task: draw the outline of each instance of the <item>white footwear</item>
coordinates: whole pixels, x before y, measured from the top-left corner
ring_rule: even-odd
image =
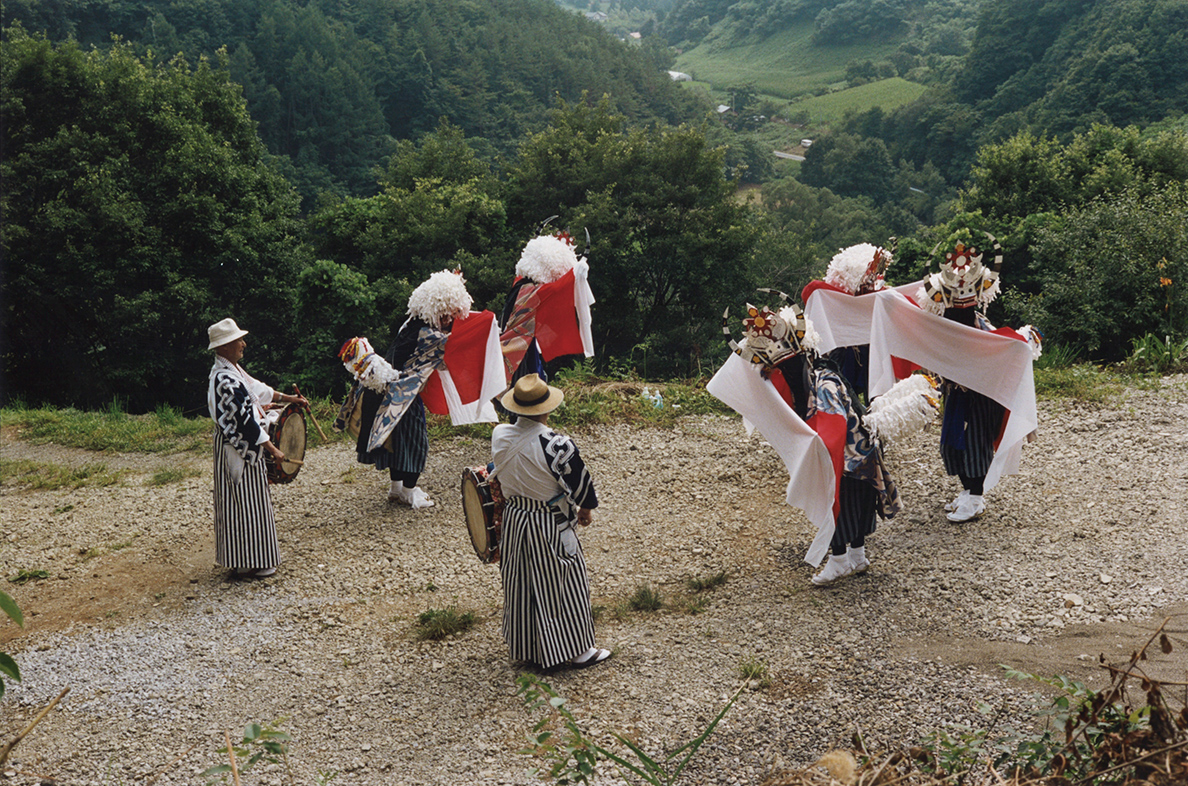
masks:
[[[434,506],[435,502],[429,496],[420,486],[405,490],[408,495],[408,503],[414,509],[422,509]]]
[[[865,546],[860,547],[853,547],[849,548],[846,555],[852,572],[858,574],[865,572],[871,564],[865,553]]]
[[[984,511],[985,507],[982,495],[974,495],[970,494],[966,499],[951,512],[946,515],[947,519],[954,522],[963,522],[971,520],[981,515]]]
[[[390,501],[404,501],[404,492],[403,481],[392,481],[388,492],[387,499]]]
[[[967,499],[970,495],[969,489],[963,489],[954,500],[944,505],[944,511],[949,512],[956,510],[959,505]]]
[[[831,555],[825,567],[811,578],[812,583],[819,586],[828,585],[850,574],[853,570],[847,555]]]

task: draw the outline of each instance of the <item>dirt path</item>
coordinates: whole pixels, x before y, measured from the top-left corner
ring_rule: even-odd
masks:
[[[597,521],[584,535],[601,643],[617,650],[605,667],[546,676],[597,736],[619,730],[655,750],[675,747],[696,735],[738,683],[740,662],[766,666],[771,683],[745,693],[688,770],[689,783],[755,783],[771,766],[807,764],[860,727],[874,746],[909,744],[942,722],[976,723],[981,698],[1005,702],[1026,719],[1035,685],[1003,680],[998,664],[1101,683],[1098,655],[1121,663],[1166,616],[1175,650],[1144,665],[1166,679],[1188,676],[1188,432],[1188,382],[1180,376],[1102,408],[1041,404],[1039,441],[1025,448],[1022,471],[990,493],[985,517],[960,526],[944,520],[940,506],[955,490],[938,465],[935,430],[889,451],[906,509],[871,538],[872,571],[829,588],[813,588],[802,557],[812,533],[801,515],[781,504],[785,474],[762,437],[747,438],[736,418],[688,419],[672,432],[613,427],[577,436],[604,499]],[[0,643],[19,660],[25,677],[0,703],[0,735],[8,736],[67,684],[72,694],[19,749],[7,782],[23,786],[42,774],[61,782],[139,783],[166,767],[158,783],[190,783],[216,760],[222,729],[281,718],[293,739],[291,760],[298,782],[314,783],[318,771],[338,771],[338,783],[532,783],[527,770],[541,762],[517,753],[535,718],[514,694],[518,675],[500,639],[501,593],[497,569],[477,562],[463,529],[455,482],[461,467],[486,461],[487,444],[463,438],[434,443],[425,483],[439,506],[420,513],[386,503],[381,476],[358,467],[344,443],[315,448],[296,483],[274,489],[284,562],[275,579],[233,582],[213,562],[208,456],[105,456],[22,442],[5,433],[2,456],[74,465],[98,462],[131,470],[119,487],[43,492],[3,485],[0,573],[45,570],[51,578],[6,586],[27,613],[26,630],[0,623]],[[411,633],[417,613],[450,605],[476,613],[476,627],[446,642],[420,642]],[[651,614],[626,610],[625,602],[644,582],[662,594],[666,608]],[[159,466],[192,466],[195,476],[157,488],[146,483]],[[729,575],[723,587],[694,594],[687,579]],[[282,771],[268,767],[253,782],[284,783]]]

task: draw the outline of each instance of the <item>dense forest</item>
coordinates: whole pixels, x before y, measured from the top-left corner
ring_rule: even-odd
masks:
[[[677,123],[700,116],[705,107],[671,83],[659,65],[639,56],[580,15],[564,11],[549,0],[503,0],[483,2],[460,0],[311,0],[187,0],[162,3],[145,0],[73,0],[64,3],[35,0],[5,0],[3,26],[19,23],[28,32],[44,32],[51,41],[74,40],[83,48],[110,46],[115,35],[130,45],[135,55],[167,62],[180,52],[190,61],[220,56],[234,81],[240,84],[260,137],[309,205],[324,192],[357,195],[375,192],[374,167],[393,152],[393,140],[415,138],[435,128],[442,117],[459,127],[487,157],[509,153],[524,134],[541,128],[556,97],[573,102],[584,93],[612,96],[615,108],[631,121]]]
[[[546,0],[178,0],[165,4],[129,0],[5,1],[1,66],[3,310],[0,314],[5,399],[96,406],[117,398],[133,409],[201,406],[208,363],[203,327],[230,313],[251,331],[250,364],[262,376],[297,381],[308,393],[340,392],[345,380],[332,355],[346,337],[363,333],[382,346],[402,320],[408,292],[431,271],[460,266],[479,305],[499,309],[521,247],[546,217],[579,235],[589,230],[598,363],[605,370],[635,369],[650,376],[707,374],[721,360],[721,308],[741,304],[757,285],[798,292],[840,246],[899,237],[894,283],[917,279],[929,267],[934,243],[962,225],[995,233],[1007,251],[1003,296],[990,309],[995,322],[1039,325],[1053,346],[1092,360],[1120,360],[1143,335],[1188,337],[1188,67],[1175,54],[1187,50],[1188,0],[1103,0],[1099,2],[778,0],[765,4],[693,0],[594,0],[564,8]],[[853,112],[820,133],[798,168],[777,168],[764,146],[764,123],[787,123],[797,104],[718,117],[705,94],[668,78],[674,47],[757,39],[810,21],[817,51],[859,40],[893,40],[876,62],[853,64],[853,79],[916,78],[931,85],[921,99],[894,109]],[[641,23],[642,40],[618,40],[582,8]],[[742,84],[739,108],[763,104]]]

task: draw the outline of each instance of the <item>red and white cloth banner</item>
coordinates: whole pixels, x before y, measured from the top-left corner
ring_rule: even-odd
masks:
[[[440,415],[449,414],[454,425],[462,425],[480,422],[497,422],[498,418],[491,400],[506,388],[497,320],[492,312],[485,310],[481,312],[472,312],[454,322],[445,346],[443,366],[431,375],[421,393],[422,400],[429,411]]]
[[[756,366],[733,353],[706,386],[706,390],[743,416],[748,432],[755,427],[777,452],[789,472],[789,480],[786,490],[786,504],[803,510],[817,531],[804,560],[816,567],[826,555],[834,532],[834,507],[838,482],[830,451],[817,432],[796,414],[769,380],[764,379]],[[844,448],[844,418],[841,442]]]
[[[571,354],[582,354],[586,357],[593,357],[591,306],[595,300],[588,281],[589,267],[587,261],[579,260],[574,267],[556,280],[545,284],[530,284],[521,289],[511,316],[500,339],[505,357],[507,382],[519,365],[532,339],[536,339],[544,361]]]
[[[1021,335],[1008,327],[989,332],[966,326],[922,310],[897,292],[885,291],[875,295],[871,336],[869,391],[872,397],[887,392],[896,381],[891,361],[892,356],[910,361],[955,383],[995,400],[1008,410],[1007,421],[985,480],[984,491],[992,490],[1004,474],[1017,474],[1023,443],[1038,427],[1031,348]]]

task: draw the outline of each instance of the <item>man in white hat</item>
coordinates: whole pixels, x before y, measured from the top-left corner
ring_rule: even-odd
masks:
[[[209,377],[208,408],[216,427],[214,434],[214,505],[217,564],[233,569],[239,575],[257,578],[273,575],[280,560],[273,509],[264,458],[266,452],[279,462],[284,459],[283,453],[270,441],[264,409],[270,403],[309,403],[304,397],[281,393],[248,375],[239,364],[244,354],[246,330],[240,329],[233,319],[226,318],[208,327],[209,349],[215,352],[215,360]]]
[[[492,431],[493,462],[506,504],[503,515],[500,567],[504,593],[503,634],[513,660],[529,662],[545,669],[567,663],[576,669],[591,666],[610,658],[612,652],[595,646],[588,576],[581,545],[574,530],[575,524],[590,525],[598,502],[592,480],[573,440],[548,428],[548,414],[562,404],[564,393],[533,374],[522,377],[501,399],[502,406],[519,416],[515,424],[501,424]]]

